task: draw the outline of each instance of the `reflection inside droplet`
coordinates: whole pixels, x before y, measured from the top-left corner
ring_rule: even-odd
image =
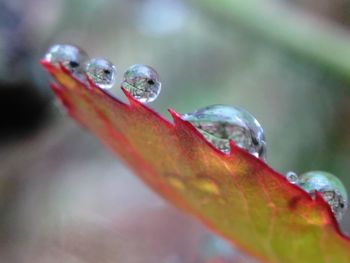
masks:
[[[297,173],[296,175],[296,173],[292,171],[288,171],[285,175],[286,179],[291,183],[294,184],[298,184],[299,180],[299,177]]]
[[[86,73],[96,85],[103,89],[108,89],[112,88],[116,81],[116,67],[109,61],[105,59],[94,58],[89,61],[86,65],[85,69]]]
[[[266,159],[266,145],[264,133],[262,128],[258,121],[248,112],[241,108],[222,105],[212,105],[191,113],[182,115],[182,119],[188,121],[211,143],[218,149],[225,153],[230,153],[230,148],[229,141],[233,140],[237,146],[247,151],[253,155],[264,160]]]
[[[84,66],[88,59],[88,56],[86,52],[77,46],[64,44],[57,44],[50,47],[44,58],[47,61],[54,65],[58,66],[60,63],[76,77],[83,78],[84,74]]]
[[[154,101],[158,96],[161,90],[161,84],[159,76],[157,72],[151,67],[146,65],[141,64],[137,64],[132,66],[126,71],[124,75],[124,79],[122,83],[122,87],[126,89],[135,99],[143,103],[148,103]]]
[[[320,171],[312,171],[303,174],[299,176],[299,180],[298,185],[304,190],[313,196],[315,195],[315,192],[319,192],[327,203],[330,205],[331,209],[338,221],[341,220],[344,213],[347,209],[348,203],[348,197],[347,192],[343,184],[337,177],[332,174],[326,172]]]

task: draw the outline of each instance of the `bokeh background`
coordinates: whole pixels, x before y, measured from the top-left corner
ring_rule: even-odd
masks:
[[[173,208],[144,186],[123,163],[102,147],[96,139],[67,117],[57,103],[48,87],[49,77],[37,63],[50,45],[56,43],[71,43],[81,46],[93,57],[106,57],[117,65],[119,82],[128,65],[139,63],[152,65],[160,74],[163,85],[162,93],[152,107],[168,117],[166,109],[170,106],[182,114],[212,104],[225,104],[242,106],[254,114],[264,127],[268,144],[268,164],[283,173],[291,169],[299,173],[311,170],[324,170],[337,174],[350,191],[350,0],[268,0],[264,1],[246,0],[229,1],[161,0],[0,0],[0,262],[9,263],[95,263],[99,262],[150,263],[184,263],[221,262],[254,262],[210,233],[196,221]],[[348,212],[341,225],[345,233],[350,232],[350,217]],[[116,88],[112,92],[122,99],[121,91]]]

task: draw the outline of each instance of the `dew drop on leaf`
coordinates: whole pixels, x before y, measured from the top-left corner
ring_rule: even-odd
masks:
[[[87,62],[89,58],[86,52],[77,46],[65,44],[57,44],[50,47],[44,58],[48,62],[54,65],[59,66],[60,63],[69,71],[76,77],[83,77],[84,73],[84,66],[86,62]]]
[[[329,204],[331,209],[338,221],[340,221],[343,215],[347,208],[348,202],[348,198],[346,190],[343,184],[337,177],[330,173],[321,171],[310,171],[299,176],[299,181],[298,185],[312,196],[314,196],[315,192],[319,192],[322,196],[325,201]]]
[[[299,178],[298,174],[296,174],[296,173],[292,171],[288,171],[285,175],[286,179],[291,183],[294,184],[298,184]]]
[[[182,119],[189,122],[215,147],[225,153],[230,153],[230,148],[229,141],[233,140],[237,146],[245,150],[255,156],[263,160],[266,160],[266,145],[264,133],[262,128],[258,121],[248,112],[242,108],[222,105],[213,105],[198,110],[194,112],[182,115]]]
[[[94,58],[87,62],[85,69],[86,73],[93,82],[99,87],[103,89],[108,89],[112,88],[116,81],[116,76],[117,74],[115,65],[106,59]]]
[[[154,101],[158,96],[161,90],[161,84],[160,79],[158,74],[152,67],[140,64],[137,64],[132,66],[125,72],[124,77],[122,84],[122,87],[126,89],[135,99],[143,103],[148,103]]]

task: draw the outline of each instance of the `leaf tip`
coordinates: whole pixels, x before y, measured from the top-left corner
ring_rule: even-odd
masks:
[[[55,71],[55,66],[45,59],[41,59],[39,62],[41,66],[45,69],[50,73],[53,73],[54,69]]]

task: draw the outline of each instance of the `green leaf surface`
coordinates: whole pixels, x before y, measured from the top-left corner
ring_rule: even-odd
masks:
[[[256,258],[264,262],[337,262],[350,262],[350,240],[342,235],[335,219],[329,207],[319,194],[314,200],[300,188],[290,184],[287,180],[264,163],[231,143],[231,153],[226,155],[212,147],[196,130],[190,123],[183,121],[175,111],[169,110],[174,122],[170,123],[152,110],[135,100],[125,92],[130,104],[125,104],[107,94],[92,83],[84,84],[75,79],[62,67],[56,67],[44,61],[43,65],[57,82],[51,86],[54,92],[66,108],[70,116],[94,134],[110,149],[123,160],[149,187],[178,208],[198,219],[218,234]]]

